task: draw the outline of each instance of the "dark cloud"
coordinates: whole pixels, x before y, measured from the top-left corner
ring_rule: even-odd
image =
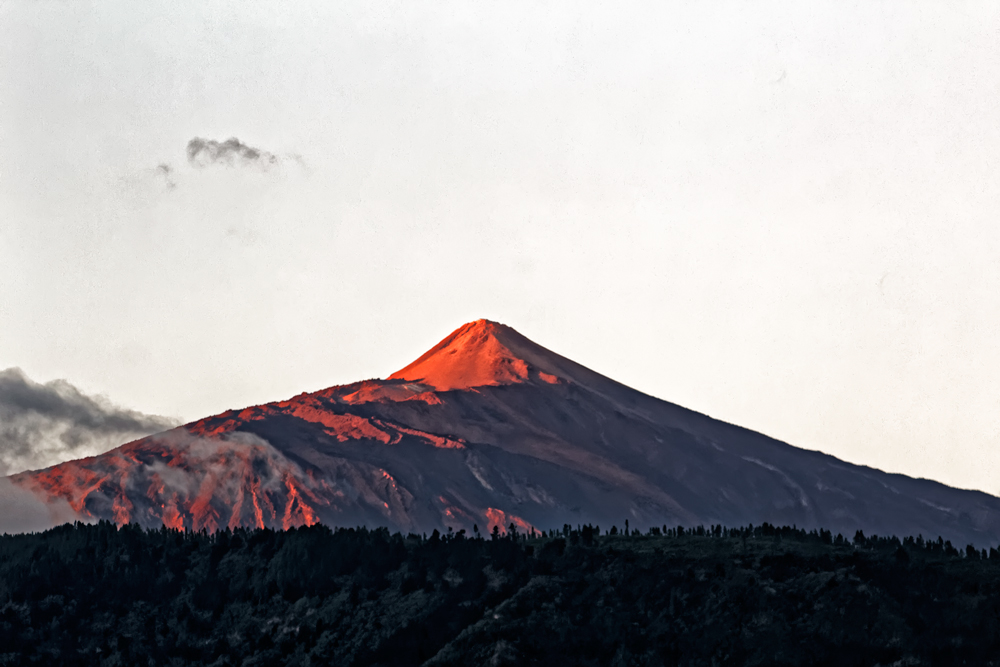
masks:
[[[67,460],[96,454],[140,437],[172,428],[177,422],[164,417],[149,415],[116,406],[102,397],[88,396],[65,380],[57,380],[44,384],[35,383],[18,368],[0,371],[0,475],[8,475],[22,470],[42,468]]]
[[[194,166],[200,168],[216,165],[241,166],[256,166],[266,169],[278,164],[280,158],[269,152],[244,144],[238,139],[234,137],[221,142],[214,140],[195,137],[187,143],[187,155],[189,163]]]

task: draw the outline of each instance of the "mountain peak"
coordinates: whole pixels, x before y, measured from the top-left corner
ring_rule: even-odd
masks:
[[[526,383],[536,379],[553,385],[559,381],[552,363],[558,356],[532,342],[510,327],[490,320],[480,319],[461,326],[414,362],[393,374],[388,378],[412,381],[432,386],[438,391],[465,390],[476,387]]]
[[[1000,498],[857,466],[782,443],[643,394],[542,347],[504,324],[480,319],[462,326],[388,381],[373,380],[334,387],[282,401],[227,412],[127,444],[101,455],[10,477],[9,482],[40,497],[62,518],[64,507],[80,518],[196,530],[229,527],[287,528],[309,524],[389,526],[404,533],[448,529],[553,526],[570,517],[609,526],[627,516],[637,526],[772,523],[855,533],[940,535],[958,544],[995,544],[1000,534]]]

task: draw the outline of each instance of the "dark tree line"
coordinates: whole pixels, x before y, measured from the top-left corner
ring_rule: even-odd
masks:
[[[104,523],[65,525],[44,533],[0,537],[0,665],[456,665],[479,664],[620,665],[1000,665],[1000,557],[995,550],[958,549],[941,539],[838,535],[766,524],[739,528],[662,526],[645,531],[567,524],[560,530],[465,535],[465,531],[402,536],[383,529],[331,529],[321,526],[286,531],[236,529],[212,533],[141,529]]]

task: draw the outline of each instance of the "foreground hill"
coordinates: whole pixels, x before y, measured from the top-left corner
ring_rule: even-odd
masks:
[[[286,532],[241,529],[210,534],[101,525],[69,525],[41,534],[0,537],[0,665],[215,665],[436,665],[632,665],[636,666],[781,665],[992,665],[1000,654],[1000,558],[996,551],[956,550],[949,544],[857,536],[853,544],[825,533],[773,528],[670,530],[668,535],[595,536],[589,525],[541,538],[390,535],[387,530],[304,528]]]
[[[410,365],[385,380],[364,381],[218,415],[120,447],[103,455],[14,476],[11,481],[49,501],[66,503],[80,518],[199,530],[229,527],[289,527],[314,524],[384,526],[403,532],[516,526],[545,528],[568,521],[642,528],[663,525],[775,523],[853,534],[859,528],[869,533],[922,535],[987,546],[1000,540],[1000,498],[849,464],[818,452],[803,450],[638,392],[539,346],[505,325],[482,320],[464,325]]]

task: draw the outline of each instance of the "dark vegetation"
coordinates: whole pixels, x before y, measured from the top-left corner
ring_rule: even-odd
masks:
[[[38,534],[0,537],[0,665],[547,665],[1000,665],[1000,555],[969,548],[959,551],[943,541],[856,536],[849,541],[829,533],[763,526],[743,528],[653,529],[646,534],[565,527],[542,536],[391,535],[385,530],[306,528],[288,531],[242,530],[194,534],[100,523],[68,525]]]

